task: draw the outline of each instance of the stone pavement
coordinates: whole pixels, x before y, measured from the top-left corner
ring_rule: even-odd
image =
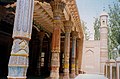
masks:
[[[80,74],[74,79],[109,79],[103,76],[103,75],[91,74]]]

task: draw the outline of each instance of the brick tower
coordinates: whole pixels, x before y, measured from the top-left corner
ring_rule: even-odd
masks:
[[[100,18],[100,24],[101,22],[100,31],[100,74],[104,74],[105,64],[105,63],[108,59],[108,48],[107,44],[108,36],[108,29],[107,24],[108,14],[106,12],[102,12],[104,13],[101,13]]]

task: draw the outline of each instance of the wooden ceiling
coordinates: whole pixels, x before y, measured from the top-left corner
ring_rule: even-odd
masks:
[[[34,11],[34,21],[38,24],[40,25],[38,26],[41,26],[45,28],[52,33],[53,29],[53,14],[52,9],[49,3],[45,2],[41,2],[37,0],[36,0],[34,6],[35,4]],[[80,20],[80,18],[77,7],[76,2],[75,0],[64,0],[62,1],[66,2],[66,6],[62,15],[62,21],[67,20],[69,20],[71,17],[72,22],[73,20],[74,25],[72,29],[72,31],[76,30],[79,34],[78,38],[79,36],[79,38],[83,38],[83,32]],[[62,32],[64,32],[64,28],[62,25],[61,30],[62,28]]]
[[[52,9],[49,3],[51,0],[35,0],[34,3],[34,21],[38,28],[41,27],[45,28],[47,30],[52,33],[53,31],[53,14]],[[78,31],[79,35],[79,36],[77,37],[82,38],[84,37],[83,32],[82,26],[81,25],[80,18],[77,7],[76,2],[75,0],[63,0],[66,4],[66,6],[62,15],[62,21],[71,19],[73,21],[74,25],[72,29],[73,32],[74,30]],[[7,8],[10,7],[15,7],[16,5],[16,3],[12,4],[10,4],[6,6]],[[62,32],[64,32],[64,28],[62,25],[61,30],[62,28]]]
[[[52,9],[49,3],[43,2],[44,3],[37,1],[35,1],[34,4],[34,18],[35,24],[36,22],[39,26],[37,27],[41,26],[44,27],[44,28],[52,33],[53,29],[53,14]]]

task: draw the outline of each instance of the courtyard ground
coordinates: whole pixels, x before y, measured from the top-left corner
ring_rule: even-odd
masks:
[[[109,79],[103,76],[103,75],[91,74],[82,74],[78,75],[75,79]]]

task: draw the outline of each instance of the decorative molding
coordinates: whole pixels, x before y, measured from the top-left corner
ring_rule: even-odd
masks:
[[[64,9],[66,4],[60,0],[54,0],[56,1],[51,1],[51,3],[50,3],[52,8],[54,19],[59,20],[61,19],[62,13]]]
[[[66,33],[70,33],[72,29],[73,26],[73,22],[68,20],[66,21],[64,21],[64,29]]]

